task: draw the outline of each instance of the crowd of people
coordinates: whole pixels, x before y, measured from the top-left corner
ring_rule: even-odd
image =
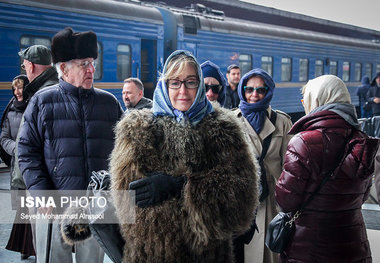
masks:
[[[13,97],[4,112],[1,124],[1,157],[11,168],[11,190],[86,190],[93,171],[107,170],[111,171],[111,190],[117,217],[124,223],[129,208],[127,197],[117,194],[118,190],[134,190],[136,201],[136,220],[134,224],[121,224],[119,234],[124,239],[123,262],[250,262],[265,263],[290,262],[371,262],[371,253],[360,207],[368,196],[374,172],[374,164],[379,142],[360,131],[356,111],[345,83],[334,75],[324,75],[309,81],[302,89],[302,102],[306,115],[293,124],[289,115],[270,106],[276,85],[271,76],[260,68],[253,69],[241,77],[239,65],[229,65],[225,79],[218,65],[209,60],[201,63],[188,51],[177,50],[167,58],[151,100],[144,96],[144,85],[138,78],[124,79],[122,94],[125,110],[111,93],[94,87],[95,61],[98,55],[96,34],[92,32],[75,32],[70,28],[66,28],[53,35],[51,49],[40,45],[32,46],[19,52],[26,75],[16,76],[12,83]],[[92,235],[83,242],[65,243],[59,225],[59,219],[51,223],[52,233],[49,239],[49,222],[27,222],[14,225],[6,248],[21,253],[22,259],[35,255],[37,262],[72,262],[72,251],[77,262],[104,262],[103,248]],[[317,195],[303,210],[295,222],[295,231],[286,249],[280,255],[265,247],[265,237],[269,224],[279,211],[295,213],[316,189]],[[358,89],[363,116],[380,115],[380,71],[370,84],[368,76],[363,78],[363,86]],[[38,214],[54,213],[51,207],[38,208]],[[332,173],[322,190],[318,188],[324,177]]]

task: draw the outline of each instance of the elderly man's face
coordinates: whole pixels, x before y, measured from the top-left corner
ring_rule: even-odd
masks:
[[[74,86],[78,87],[82,87],[86,89],[90,89],[91,88],[93,84],[95,68],[94,63],[94,59],[92,58],[86,58],[84,59],[77,59],[71,60],[71,67],[65,67],[63,74],[63,79],[67,82]]]
[[[376,78],[376,82],[379,86],[380,85],[380,76]]]

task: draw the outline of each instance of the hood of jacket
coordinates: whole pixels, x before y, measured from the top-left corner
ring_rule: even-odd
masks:
[[[380,77],[380,72],[377,72],[377,73],[372,80],[370,85],[372,86],[376,85],[376,78]]]
[[[368,76],[366,74],[364,77],[363,75],[361,82],[363,86],[365,85],[369,85],[370,84],[370,80]]]

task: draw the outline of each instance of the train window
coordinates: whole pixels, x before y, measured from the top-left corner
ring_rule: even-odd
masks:
[[[281,61],[281,81],[291,81],[292,68],[291,67],[291,58],[282,58]]]
[[[96,60],[95,59],[96,65],[96,67],[94,75],[94,79],[97,80],[101,79],[103,74],[103,53],[101,44],[98,41],[97,45],[98,51],[98,56]]]
[[[376,69],[376,73],[380,72],[380,64],[378,63],[377,62]]]
[[[343,62],[342,67],[343,71],[342,76],[342,80],[346,82],[350,80],[350,66],[349,62],[345,61],[347,62]]]
[[[315,77],[319,77],[319,76],[323,75],[323,71],[324,67],[323,62],[322,60],[316,60],[315,63]]]
[[[189,34],[197,34],[197,30],[201,27],[200,26],[199,18],[193,17],[194,16],[183,15],[183,21],[184,29],[184,33]]]
[[[308,80],[308,71],[309,73],[308,64],[308,59],[300,59],[299,62],[299,80],[300,82],[304,82]]]
[[[338,76],[337,75],[337,69],[338,69],[337,65],[337,61],[330,61],[329,65],[330,67],[329,73],[332,75]]]
[[[261,59],[261,68],[267,72],[270,76],[274,76],[272,75],[273,73],[273,58],[269,56],[262,56]]]
[[[370,63],[366,63],[364,66],[364,74],[370,78],[368,79],[372,79],[372,64]]]
[[[35,36],[22,36],[20,40],[20,45],[21,49],[24,49],[30,46],[35,45],[42,45],[46,46],[50,48],[51,44],[51,42],[50,38]]]
[[[361,63],[355,63],[354,73],[355,81],[361,81],[361,72],[362,68]]]
[[[119,44],[117,47],[117,78],[122,81],[127,78],[131,77],[131,50],[130,45],[123,44]]]
[[[239,65],[241,72],[241,76],[248,72],[252,69],[252,56],[248,54],[240,54],[239,57]]]

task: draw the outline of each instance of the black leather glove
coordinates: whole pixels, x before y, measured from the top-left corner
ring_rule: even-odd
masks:
[[[178,198],[180,195],[183,187],[187,180],[186,176],[170,176],[163,172],[155,172],[151,173],[148,173],[146,177],[135,181],[130,183],[129,186],[129,190],[135,190],[136,204],[140,207],[144,207],[153,206],[158,204],[166,200],[173,198]]]

